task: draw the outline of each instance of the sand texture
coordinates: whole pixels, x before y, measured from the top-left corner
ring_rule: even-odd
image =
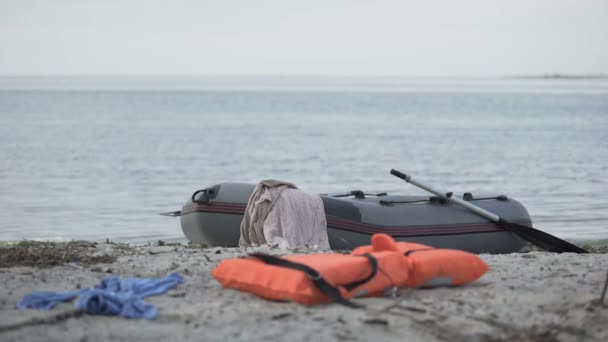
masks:
[[[608,269],[608,254],[595,253],[586,255],[556,254],[537,251],[504,255],[480,255],[490,265],[490,271],[478,281],[465,287],[425,289],[401,289],[399,298],[364,298],[355,300],[365,305],[366,309],[353,309],[335,304],[308,307],[293,303],[270,302],[245,293],[223,288],[210,274],[219,261],[261,249],[204,248],[193,246],[130,246],[119,244],[100,244],[74,242],[71,247],[56,244],[36,245],[24,251],[1,246],[0,270],[0,341],[104,341],[108,340],[191,341],[441,341],[608,341],[608,304],[598,304]],[[37,290],[52,290],[61,291],[93,286],[109,273],[126,277],[163,277],[172,271],[182,272],[186,282],[163,295],[145,299],[157,306],[159,314],[155,321],[132,320],[116,317],[82,315],[73,312],[71,303],[61,304],[52,311],[22,310],[15,309],[16,302],[26,293]],[[41,254],[42,247],[51,250],[50,254]],[[276,250],[263,250],[275,254],[287,252]]]

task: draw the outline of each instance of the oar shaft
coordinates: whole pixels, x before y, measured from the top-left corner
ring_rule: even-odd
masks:
[[[587,251],[566,241],[544,232],[531,227],[517,224],[504,219],[499,216],[458,198],[453,197],[429,186],[418,182],[411,177],[393,169],[389,172],[399,178],[409,183],[419,187],[440,197],[453,202],[466,208],[479,215],[497,223],[516,234],[520,237],[547,250],[560,253],[565,252],[584,253],[588,253]]]
[[[461,199],[454,197],[448,197],[445,193],[425,184],[420,183],[410,176],[402,173],[396,170],[392,169],[390,173],[409,183],[427,191],[447,200],[451,201],[468,209],[479,215],[484,217],[494,222],[499,222],[500,217],[486,210]]]
[[[444,193],[438,190],[427,185],[421,183],[417,181],[410,176],[409,180],[405,180],[409,183],[432,193],[440,197],[453,202],[470,210],[477,214],[486,218],[494,222],[498,222],[500,219],[500,217],[484,209],[470,203],[459,198],[455,197],[449,197]]]

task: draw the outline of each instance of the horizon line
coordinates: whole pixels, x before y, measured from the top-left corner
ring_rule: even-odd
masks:
[[[399,75],[377,74],[299,74],[295,73],[289,74],[274,74],[270,73],[264,74],[250,74],[252,73],[234,74],[223,73],[214,74],[194,73],[190,74],[178,73],[118,73],[114,74],[110,73],[32,73],[0,74],[0,78],[86,78],[90,77],[101,78],[135,77],[148,78],[245,78],[272,78],[276,79],[285,78],[382,78],[405,79],[579,79],[608,78],[608,72],[588,73],[573,73],[549,72],[547,73],[522,73],[487,75]]]

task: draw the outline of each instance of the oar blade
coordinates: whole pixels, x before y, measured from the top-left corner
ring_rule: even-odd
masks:
[[[509,230],[526,240],[548,251],[560,253],[567,252],[580,253],[578,254],[588,253],[588,251],[573,244],[537,229],[530,227],[518,224],[502,219],[497,223],[499,223]]]

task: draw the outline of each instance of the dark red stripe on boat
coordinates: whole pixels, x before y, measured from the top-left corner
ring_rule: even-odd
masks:
[[[392,226],[388,227],[347,220],[339,217],[331,216],[327,216],[327,224],[328,228],[348,231],[365,234],[386,233],[394,237],[422,236],[437,235],[447,235],[496,232],[506,231],[502,226],[492,222],[456,224],[418,225],[406,226]],[[180,215],[184,215],[196,212],[203,212],[227,214],[243,215],[246,208],[246,204],[241,204],[218,202],[202,204],[193,203],[184,206]],[[528,226],[532,225],[529,220],[524,219],[522,220],[513,220],[513,222]]]
[[[243,215],[246,208],[246,204],[241,204],[218,202],[211,203],[203,204],[192,203],[184,206],[182,209],[181,215],[189,214],[193,212],[208,212],[215,213],[238,214]]]
[[[501,226],[493,222],[454,224],[421,225],[401,226],[391,226],[387,227],[345,220],[337,217],[327,216],[327,225],[331,228],[368,234],[381,233],[386,233],[392,236],[397,237],[417,236],[440,235],[467,234],[474,233],[497,232],[506,231]],[[528,226],[532,223],[528,220],[515,220],[513,221]]]

